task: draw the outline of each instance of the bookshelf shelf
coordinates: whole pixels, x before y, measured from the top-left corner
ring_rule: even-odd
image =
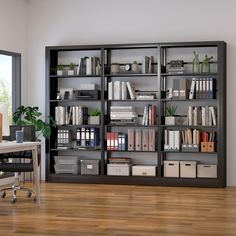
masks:
[[[140,44],[94,45],[46,47],[46,116],[55,117],[56,113],[55,108],[59,106],[66,107],[66,113],[73,106],[77,107],[82,106],[88,107],[88,115],[94,109],[100,109],[100,125],[73,125],[69,120],[69,125],[62,125],[52,129],[52,134],[46,145],[46,181],[58,182],[98,183],[173,186],[222,187],[226,186],[226,43],[221,41],[211,41],[209,42],[184,42]],[[197,132],[198,141],[208,134],[214,142],[214,152],[165,151],[164,147],[166,139],[165,132],[174,131],[179,131],[180,148],[184,138],[182,133],[189,130]],[[187,161],[195,161],[199,164],[216,165],[217,173],[217,178],[171,178],[165,177],[165,162],[170,160]],[[178,115],[188,115],[188,106],[197,107],[201,113],[203,107],[214,107],[216,118],[216,122],[211,118],[214,125],[202,126],[202,122],[197,122],[198,126],[186,125],[164,125],[164,119],[168,106],[176,106]],[[115,132],[124,136],[127,150],[128,142],[128,132],[141,132],[141,136],[148,133],[140,142],[150,138],[150,131],[154,133],[155,141],[155,151],[140,151],[108,150],[107,134]],[[55,163],[54,156],[78,156],[85,160],[99,160],[99,175],[61,174],[55,174],[54,167]],[[107,175],[107,163],[111,157],[127,157],[131,158],[133,166],[142,163],[146,166],[156,166],[156,176],[128,176],[113,176]],[[187,96],[181,96],[182,99],[168,99],[164,97],[167,90],[174,87],[174,80],[186,81],[185,93],[189,94],[191,90],[191,83],[194,77],[198,81],[205,79],[215,79],[214,96],[195,96],[191,99]],[[99,145],[93,145],[98,148],[72,148],[62,149],[57,146],[58,141],[57,136],[60,130],[70,130],[71,146],[76,147],[79,139],[78,132],[82,129],[92,133],[91,129],[98,131],[96,138],[99,140]],[[100,90],[99,99],[95,100],[56,100],[57,92],[67,88],[78,90],[82,84],[92,84],[96,84],[96,88]],[[110,123],[113,106],[122,107],[133,107],[139,124],[126,123],[116,124]],[[194,53],[195,50],[199,55],[200,69],[202,69],[202,62],[206,54],[214,57],[210,64],[210,73],[192,73]],[[81,66],[80,75],[67,75],[67,68],[74,58],[78,58],[77,66]],[[181,60],[184,73],[167,73],[172,61]],[[155,99],[132,100],[132,91],[137,94],[155,94]],[[115,87],[114,83],[118,81],[120,96],[109,96],[109,86]],[[54,75],[55,69],[62,61],[66,68],[63,76]],[[92,63],[98,59],[98,64],[94,63],[89,73],[89,63],[90,57]],[[154,118],[156,125],[141,125],[144,121],[150,124]],[[127,94],[122,96],[122,81]],[[113,117],[114,121],[119,115],[119,111]],[[128,89],[128,81],[133,89]],[[118,64],[118,73],[115,67],[111,67]],[[204,99],[207,97],[214,97],[214,99]],[[133,64],[138,64],[135,69]],[[146,119],[149,115],[151,118]],[[133,141],[139,142],[138,139]]]

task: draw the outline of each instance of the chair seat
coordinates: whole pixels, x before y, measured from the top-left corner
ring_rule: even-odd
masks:
[[[7,172],[32,172],[33,170],[33,163],[1,163],[0,166],[0,171]]]

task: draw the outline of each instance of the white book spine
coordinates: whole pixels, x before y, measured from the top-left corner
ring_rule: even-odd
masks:
[[[194,78],[192,78],[191,86],[190,90],[189,99],[193,99],[194,98],[194,94],[196,79]]]
[[[124,81],[122,81],[121,86],[121,98],[122,100],[126,100],[127,98],[127,89],[126,82]]]
[[[210,113],[211,111],[213,125],[216,126],[216,122],[217,124],[216,119],[216,115],[215,108],[213,107],[209,107]]]
[[[113,100],[113,93],[114,95],[113,90],[113,82],[109,82],[108,85],[108,98],[109,100]]]
[[[115,81],[114,84],[114,100],[121,100],[121,81]]]
[[[206,108],[204,107],[201,108],[202,112],[202,126],[206,126]]]
[[[193,117],[192,119],[193,111],[193,107],[191,106],[189,106],[188,113],[188,124],[190,127],[193,123]]]
[[[133,88],[130,82],[127,82],[127,86],[131,100],[134,100],[135,98],[135,93]]]

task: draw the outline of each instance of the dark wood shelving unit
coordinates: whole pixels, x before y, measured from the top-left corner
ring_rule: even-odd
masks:
[[[84,102],[90,104],[94,101],[101,110],[101,121],[100,125],[64,125],[59,127],[67,127],[73,130],[80,127],[90,127],[99,128],[100,132],[100,149],[81,149],[73,148],[63,149],[57,148],[56,141],[57,129],[52,129],[52,134],[46,145],[46,181],[55,182],[117,184],[153,185],[168,186],[222,187],[226,186],[226,43],[222,41],[208,41],[206,42],[188,42],[154,43],[103,45],[92,45],[54,46],[46,47],[46,115],[55,117],[55,108],[58,104],[67,106],[80,104]],[[170,129],[182,129],[187,128],[213,131],[217,133],[217,152],[197,152],[163,151],[164,136],[163,131],[165,128]],[[173,102],[181,105],[192,103],[197,106],[203,103],[207,105],[213,103],[217,110],[217,126],[173,126],[163,125],[163,115],[165,110],[165,106]],[[191,155],[195,158],[199,157],[212,159],[217,158],[217,178],[176,178],[164,177],[163,172],[163,161],[168,159],[168,155],[174,156],[180,154],[191,159]],[[129,127],[134,128],[155,128],[156,132],[156,151],[126,151],[106,150],[106,132],[111,132],[113,128],[120,128],[124,129]],[[162,83],[173,77],[191,79],[209,77],[216,79],[216,99],[166,99],[162,97]],[[182,59],[181,50],[195,50],[202,49],[202,55],[213,48],[217,51],[217,58],[210,64],[218,68],[215,72],[207,73],[200,73],[196,74],[189,71],[182,73],[161,73],[168,63],[169,50],[175,49],[175,58]],[[150,103],[157,106],[157,122],[155,126],[148,126],[128,124],[122,125],[108,124],[105,118],[110,112],[110,106],[114,103],[119,103],[123,105],[131,103],[136,106],[141,106],[146,103]],[[116,156],[120,153],[134,158],[136,153],[152,158],[157,165],[156,169],[157,171],[156,176],[107,176],[107,159],[112,156],[113,152]],[[101,75],[66,75],[60,76],[52,74],[60,61],[58,60],[60,53],[77,52],[82,52],[83,57],[88,53],[89,57],[93,51],[98,52],[100,60],[101,70]],[[123,73],[111,74],[109,69],[112,63],[112,53],[118,53],[123,50],[140,51],[141,56],[147,56],[141,52],[141,50],[151,50],[156,59],[155,63],[156,73]],[[156,86],[154,91],[157,95],[156,99],[152,100],[107,100],[107,84],[111,81],[123,79],[129,81],[134,81],[137,77],[137,83],[142,83],[145,78],[145,83],[151,87],[154,82]],[[61,154],[62,155],[71,155],[85,153],[89,156],[95,154],[100,161],[100,171],[99,175],[62,174],[55,174],[54,167],[54,156]],[[86,80],[92,81],[93,79],[100,84],[101,96],[99,100],[55,100],[61,82],[64,87],[67,79],[70,84],[74,82],[77,89],[77,83],[85,83]],[[120,66],[125,65],[124,61],[128,63],[133,62],[135,58],[128,60],[127,54],[125,60],[121,61]],[[187,67],[193,64],[188,59],[183,65]],[[138,62],[140,69],[143,63]],[[70,80],[74,78],[79,80]]]

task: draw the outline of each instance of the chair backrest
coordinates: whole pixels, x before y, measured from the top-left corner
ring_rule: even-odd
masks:
[[[16,131],[18,130],[22,130],[23,127],[24,129],[24,141],[34,141],[36,140],[35,131],[35,126],[33,125],[26,125],[22,126],[12,125],[10,127],[10,140],[12,141],[16,140]]]

